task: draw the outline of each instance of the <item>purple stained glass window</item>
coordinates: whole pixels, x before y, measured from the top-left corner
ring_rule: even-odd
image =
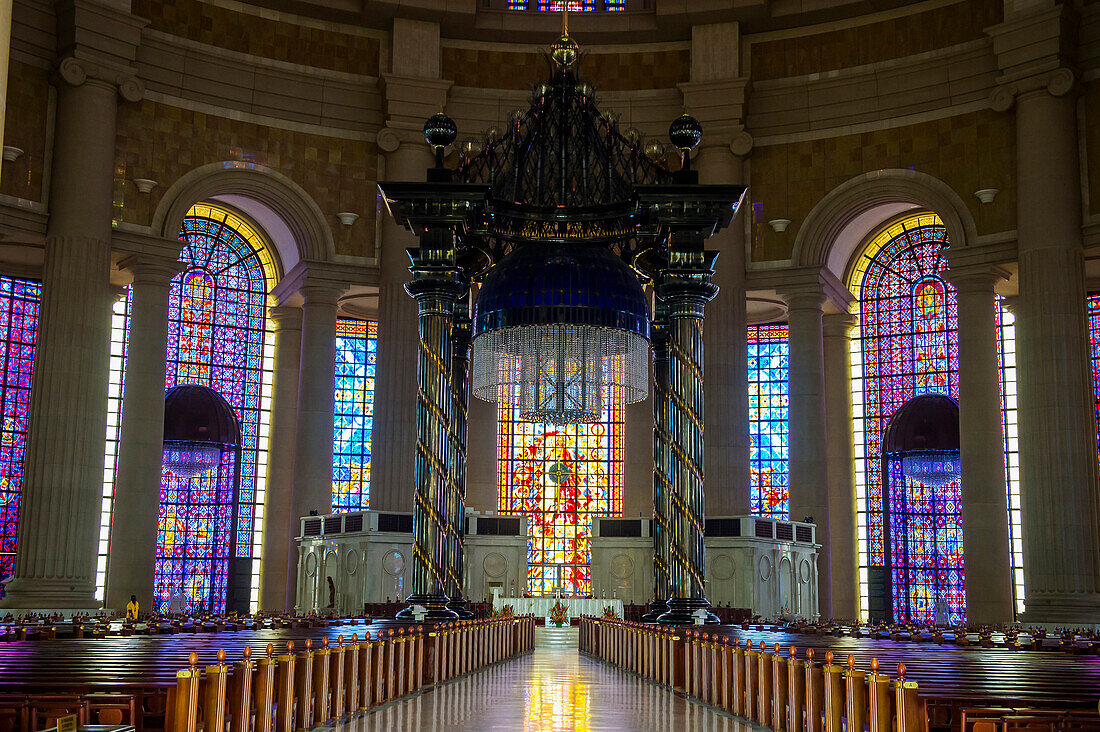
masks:
[[[865,505],[862,509],[870,567],[886,565],[883,531],[881,443],[890,418],[911,396],[935,392],[958,398],[958,353],[957,306],[954,288],[942,278],[948,266],[943,251],[948,243],[945,225],[932,213],[908,217],[884,228],[857,263],[851,284],[859,294],[859,332],[861,357],[863,457],[861,474]],[[891,581],[895,620],[932,621],[936,599],[946,600],[952,623],[966,619],[959,483],[934,488],[906,481],[900,472],[900,461],[891,461],[889,492],[891,497]]]
[[[785,519],[789,519],[789,435],[788,326],[784,324],[749,326],[747,336],[748,356],[751,505],[753,514]]]
[[[1100,294],[1089,295],[1086,301],[1087,320],[1090,340],[1090,348],[1092,372],[1094,389],[1094,400],[1096,411],[1096,425],[1098,442],[1100,442]]]
[[[26,446],[28,408],[36,344],[37,327],[42,286],[36,282],[0,276],[0,421],[0,538],[0,581],[11,577],[14,570]],[[0,597],[4,597],[4,586],[0,583]]]
[[[180,235],[184,244],[180,259],[187,268],[173,280],[170,292],[165,389],[182,384],[201,384],[217,390],[235,410],[241,429],[239,470],[233,456],[226,453],[215,471],[186,481],[166,470],[162,474],[155,573],[154,603],[158,612],[180,604],[188,611],[224,612],[226,605],[231,561],[253,558],[262,392],[264,383],[267,292],[271,284],[271,261],[254,230],[227,210],[214,206],[196,205],[186,217]]]
[[[335,372],[333,477],[332,512],[358,511],[368,509],[371,471],[371,453],[377,341],[377,323],[369,321],[339,319],[337,323]]]

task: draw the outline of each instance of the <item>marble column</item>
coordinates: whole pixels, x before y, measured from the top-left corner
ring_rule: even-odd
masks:
[[[416,365],[419,343],[417,306],[403,288],[410,278],[406,249],[417,246],[417,238],[387,214],[382,221],[380,246],[379,325],[372,460],[371,507],[375,510],[408,512],[414,483],[413,466],[416,449],[416,406],[417,402]],[[431,152],[420,133],[386,130],[386,135],[380,135],[380,145],[386,150],[384,179],[398,181],[424,180],[427,168],[433,164]]]
[[[161,475],[162,471],[166,353],[169,296],[172,280],[184,267],[178,261],[136,255],[119,264],[132,273],[129,334],[115,485],[113,525],[120,530],[112,536],[108,565],[107,608],[123,611],[131,595],[136,595],[141,607],[153,608],[154,573]]]
[[[826,443],[823,326],[824,290],[819,286],[806,286],[781,293],[788,303],[789,351],[789,500],[791,520],[801,521],[809,515],[816,524],[816,540],[821,546],[818,559],[819,597],[820,607],[811,610],[829,612],[831,608],[831,571]]]
[[[821,613],[834,618],[855,619],[859,613],[857,512],[855,472],[851,370],[851,329],[856,325],[856,316],[841,313],[825,315],[822,320],[824,365],[825,411],[825,454],[828,512],[830,595],[831,607],[822,596]],[[825,562],[819,557],[819,570],[824,574]],[[824,586],[819,577],[819,588]]]
[[[1097,447],[1086,321],[1078,141],[1074,74],[1064,67],[1049,74],[1042,86],[1020,93],[1016,99],[1018,222],[1020,297],[1017,321],[1022,512],[1027,622],[1094,623],[1100,616],[1100,492],[1097,470]],[[1003,522],[1003,507],[996,520]]]
[[[703,335],[707,346],[707,373],[705,387],[707,404],[705,431],[706,512],[710,516],[746,515],[751,512],[749,458],[747,339],[744,217],[738,216],[729,227],[721,230],[708,240],[707,246],[720,252],[712,281],[719,289],[718,294],[708,306]],[[744,180],[743,158],[732,154],[727,144],[700,148],[696,165],[702,184],[737,184]]]
[[[60,66],[49,218],[46,235],[43,291],[29,415],[29,429],[15,571],[3,602],[7,608],[96,608],[94,575],[104,462],[111,298],[109,282],[113,174],[118,87],[90,75],[80,62],[68,57]]]
[[[988,266],[952,268],[946,274],[956,289],[958,313],[961,490],[967,621],[973,624],[1000,624],[1014,621],[1004,448],[997,346],[994,284],[1007,274]]]
[[[321,515],[329,514],[332,504],[333,419],[334,415],[335,357],[337,302],[345,288],[328,283],[307,283],[298,288],[305,301],[302,307],[302,329],[294,455],[291,522],[294,526],[299,518],[314,509]]]
[[[280,612],[294,607],[297,566],[299,553],[293,539],[298,535],[298,516],[287,516],[293,493],[293,477],[299,377],[302,340],[302,309],[298,307],[278,306],[268,310],[275,337],[275,348],[269,440],[268,473],[265,497],[263,539],[260,580],[260,610]]]

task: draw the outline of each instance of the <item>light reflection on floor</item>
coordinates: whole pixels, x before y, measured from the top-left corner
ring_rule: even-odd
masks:
[[[704,732],[747,732],[764,729],[679,697],[664,689],[581,655],[576,648],[576,629],[561,642],[540,631],[536,652],[522,658],[486,669],[412,698],[389,704],[340,728],[340,732],[409,732],[425,730],[457,731],[596,732],[627,730],[639,732],[678,732],[683,729]]]

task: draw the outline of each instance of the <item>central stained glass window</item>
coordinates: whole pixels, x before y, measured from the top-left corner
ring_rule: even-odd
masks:
[[[528,571],[526,592],[534,596],[562,595],[582,597],[591,595],[591,534],[595,516],[621,516],[623,469],[623,405],[610,389],[600,422],[562,426],[528,422],[521,419],[518,406],[511,406],[512,399],[502,399],[498,412],[499,467],[498,482],[498,510],[503,513],[525,515],[527,524],[528,542]]]
[[[36,343],[37,328],[42,287],[40,283],[0,276],[0,581],[10,578],[14,572],[26,448],[28,410]],[[4,585],[0,583],[0,598],[4,597]]]
[[[788,326],[784,324],[749,326],[747,335],[748,365],[751,502],[752,514],[789,520],[789,363]]]
[[[948,243],[945,225],[933,214],[920,214],[899,220],[880,231],[858,259],[849,287],[859,295],[859,325],[853,336],[853,364],[857,457],[857,493],[862,493],[860,567],[862,593],[867,596],[868,568],[886,566],[883,526],[881,443],[890,418],[911,396],[937,392],[958,399],[958,359],[957,304],[954,288],[942,278],[948,264],[944,253]],[[932,622],[937,599],[946,600],[952,624],[965,621],[966,613],[959,481],[936,489],[904,479],[898,462],[898,470],[891,470],[889,487],[892,536],[890,559],[894,617],[897,621]]]
[[[548,12],[561,12],[566,9],[570,12],[588,12],[596,10],[598,5],[608,12],[620,11],[624,9],[625,0],[603,0],[599,3],[595,0],[534,0],[508,0],[508,10],[526,11],[533,7],[539,11]]]
[[[377,343],[377,323],[363,320],[338,319],[336,337],[332,512],[360,511],[368,509],[371,471],[371,437],[372,433]]]
[[[247,561],[259,557],[263,476],[267,437],[266,403],[270,390],[270,363],[266,321],[267,295],[276,278],[272,258],[254,227],[227,209],[209,205],[195,205],[184,220],[180,236],[184,246],[179,260],[186,268],[173,279],[170,289],[165,390],[181,384],[201,384],[217,390],[233,407],[242,431],[238,476],[234,460],[224,458],[216,471],[186,481],[166,470],[162,472],[155,565],[154,608],[159,613],[180,602],[188,612],[225,612],[232,559]]]

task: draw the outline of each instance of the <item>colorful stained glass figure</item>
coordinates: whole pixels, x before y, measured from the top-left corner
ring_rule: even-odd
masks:
[[[748,351],[749,421],[750,453],[751,504],[753,514],[789,520],[789,433],[788,328],[786,324],[769,324],[749,327],[747,337]]]
[[[262,453],[266,453],[266,421],[260,426],[266,388],[270,386],[266,324],[267,294],[275,279],[274,264],[255,227],[227,209],[205,204],[193,206],[181,228],[183,272],[173,279],[170,291],[165,389],[188,383],[207,385],[220,393],[234,409],[241,428],[240,470],[232,456],[224,456],[216,471],[186,481],[166,470],[162,473],[155,568],[154,607],[159,612],[181,604],[186,611],[224,612],[226,606],[231,560],[253,560],[261,523],[256,508],[263,503],[260,476]]]
[[[28,409],[33,368],[42,285],[36,282],[0,276],[0,581],[8,579],[14,572],[26,446]],[[4,585],[0,583],[0,597],[4,597]]]
[[[954,288],[942,278],[948,266],[944,251],[948,244],[946,228],[934,213],[909,216],[883,228],[860,255],[848,284],[859,297],[859,326],[853,337],[853,392],[855,397],[857,468],[857,493],[862,500],[858,524],[864,535],[860,553],[861,595],[867,596],[867,567],[884,566],[881,444],[889,419],[911,396],[927,393],[942,393],[958,399],[958,361],[957,304]],[[960,508],[958,482],[939,488],[908,484],[901,474],[899,461],[897,470],[891,470],[890,479],[892,541],[890,579],[895,600],[894,615],[899,620],[931,621],[937,597],[946,601],[952,623],[966,618]]]
[[[561,426],[528,422],[520,419],[518,406],[511,406],[508,399],[502,399],[498,414],[498,509],[503,513],[525,515],[527,522],[528,548],[528,572],[526,592],[534,596],[562,595],[584,597],[592,594],[591,573],[591,536],[595,516],[621,516],[623,465],[623,406],[620,399],[610,393],[601,421],[587,424]]]
[[[371,471],[371,437],[372,433],[377,340],[377,323],[359,320],[339,319],[337,323],[336,345],[332,512],[358,511],[368,509]]]

